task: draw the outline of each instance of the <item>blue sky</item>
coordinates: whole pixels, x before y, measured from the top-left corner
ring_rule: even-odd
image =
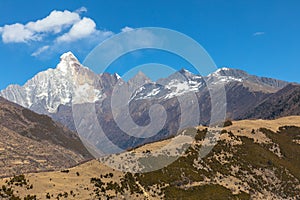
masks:
[[[300,82],[299,70],[300,56],[300,1],[254,0],[249,1],[229,0],[196,0],[192,1],[170,0],[121,0],[103,1],[81,0],[53,0],[49,1],[31,0],[0,0],[0,7],[0,58],[1,62],[0,73],[0,90],[13,83],[22,84],[37,73],[48,68],[54,68],[59,61],[59,56],[70,49],[82,62],[88,52],[104,39],[120,32],[126,27],[136,28],[145,27],[162,27],[172,29],[184,33],[199,42],[207,51],[219,68],[224,66],[242,69],[252,74],[276,78],[294,82]],[[117,64],[111,71],[124,72],[124,64],[129,65],[141,64],[145,62],[165,62],[156,60],[146,59],[135,60]],[[171,65],[184,65],[184,61],[178,62],[169,58],[166,64]],[[161,55],[157,58],[168,58]],[[59,20],[59,16],[64,16]],[[155,58],[156,53],[151,58]]]

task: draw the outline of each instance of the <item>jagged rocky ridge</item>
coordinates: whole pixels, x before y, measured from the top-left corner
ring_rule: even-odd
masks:
[[[123,149],[134,147],[149,142],[155,141],[169,137],[178,131],[181,113],[180,108],[180,104],[177,98],[181,97],[187,101],[189,92],[195,93],[198,100],[198,104],[191,105],[191,111],[195,107],[199,106],[200,112],[200,119],[198,124],[209,124],[210,120],[211,104],[210,94],[207,85],[214,87],[225,86],[227,101],[227,118],[238,119],[244,118],[246,112],[253,109],[258,105],[279,90],[285,87],[288,83],[284,81],[250,75],[241,70],[225,68],[221,68],[205,77],[193,74],[188,71],[183,69],[167,77],[154,82],[147,78],[143,73],[139,73],[127,82],[123,80],[116,74],[96,74],[86,67],[82,66],[75,56],[70,52],[62,55],[59,63],[56,68],[41,72],[27,82],[24,86],[12,85],[7,88],[0,93],[4,98],[21,105],[38,113],[49,115],[55,120],[60,122],[72,130],[76,130],[73,119],[72,106],[72,102],[78,103],[95,104],[95,109],[99,122],[107,137]],[[113,117],[132,117],[133,121],[140,126],[145,126],[150,123],[149,108],[155,103],[162,105],[167,113],[165,125],[158,134],[152,137],[144,138],[136,138],[128,135],[118,127]],[[121,110],[114,116],[111,107],[111,98],[115,84],[123,84],[121,93],[128,97],[129,113],[125,113]]]

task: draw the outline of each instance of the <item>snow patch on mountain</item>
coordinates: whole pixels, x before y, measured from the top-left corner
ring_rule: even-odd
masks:
[[[207,82],[213,84],[211,85],[226,84],[234,81],[239,82],[243,82],[243,74],[240,74],[236,73],[234,69],[229,69],[231,68],[222,67],[224,68],[221,68],[212,73],[207,76]]]

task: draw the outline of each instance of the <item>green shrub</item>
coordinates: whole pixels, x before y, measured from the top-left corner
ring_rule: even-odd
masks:
[[[224,126],[223,124],[224,127],[231,126],[232,125],[232,121],[228,119],[224,122]]]

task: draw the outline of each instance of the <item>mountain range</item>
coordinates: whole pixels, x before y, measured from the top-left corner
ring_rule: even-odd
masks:
[[[73,118],[72,103],[83,104],[95,104],[95,110],[99,122],[104,132],[108,132],[107,137],[115,144],[123,149],[132,148],[147,143],[170,137],[178,132],[179,120],[182,115],[178,98],[187,99],[190,92],[194,93],[199,104],[190,104],[189,110],[195,110],[196,106],[201,111],[198,124],[209,125],[211,116],[211,95],[208,86],[217,87],[224,86],[226,93],[226,118],[233,119],[259,118],[270,119],[300,113],[299,104],[299,85],[279,80],[251,75],[242,70],[227,68],[221,68],[206,76],[197,75],[183,69],[165,78],[160,79],[155,82],[150,80],[146,75],[140,72],[127,82],[123,80],[118,74],[111,74],[105,73],[97,74],[81,64],[71,52],[67,52],[60,57],[60,61],[55,69],[49,69],[36,75],[22,86],[12,84],[0,92],[2,97],[40,114],[48,115],[54,120],[66,126],[71,130],[76,131],[76,123]],[[147,126],[150,122],[149,110],[152,104],[161,104],[166,111],[166,122],[158,134],[152,137],[140,138],[126,134],[116,122],[118,118],[122,119],[132,117],[133,121],[140,126]],[[129,113],[125,112],[120,102],[115,104],[116,108],[111,109],[112,96],[119,92],[128,99]],[[100,138],[95,138],[96,145],[103,145]],[[121,85],[117,93],[113,90],[117,85]],[[128,121],[119,120],[122,126]],[[193,125],[187,123],[183,128]],[[90,115],[87,111],[81,115]],[[285,98],[292,99],[287,102]],[[273,104],[277,101],[279,105]]]

